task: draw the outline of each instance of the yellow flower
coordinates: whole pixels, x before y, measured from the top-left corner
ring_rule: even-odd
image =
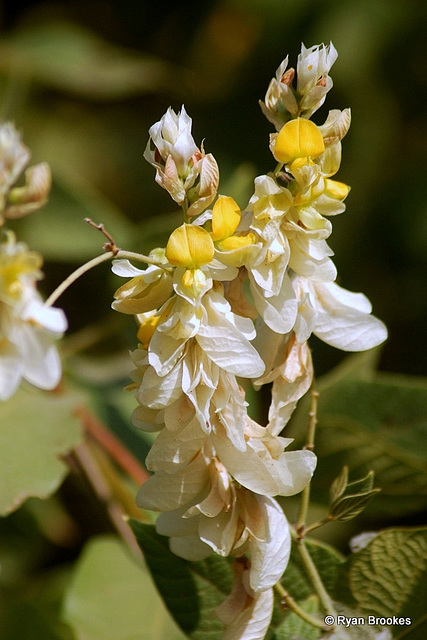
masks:
[[[184,223],[184,224],[174,230],[169,238],[166,248],[165,255],[170,264],[189,269],[196,269],[202,265],[209,263],[212,259],[214,255],[214,246],[211,237],[207,231],[201,227]]]
[[[212,230],[211,237],[214,242],[221,241],[232,236],[240,223],[241,215],[240,209],[232,197],[224,196],[219,196],[212,210]]]
[[[318,127],[312,121],[302,118],[296,118],[286,123],[278,134],[275,142],[274,153],[276,160],[285,164],[291,162],[299,158],[304,158],[308,157],[315,158],[319,156],[325,151],[325,147],[322,135]]]

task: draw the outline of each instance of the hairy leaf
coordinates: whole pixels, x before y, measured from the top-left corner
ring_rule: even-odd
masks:
[[[410,640],[425,639],[427,631],[427,617],[425,613],[425,603],[427,599],[427,527],[422,528],[404,528],[384,530],[376,535],[365,547],[353,554],[342,567],[335,588],[335,598],[349,604],[363,616],[411,618],[411,625],[390,627],[394,635]]]
[[[318,409],[318,426],[316,434],[316,452],[319,462],[315,477],[313,494],[320,497],[319,487],[324,495],[330,486],[337,469],[347,464],[352,476],[360,476],[374,470],[377,485],[382,491],[373,501],[376,517],[380,514],[394,515],[422,511],[427,505],[427,383],[425,379],[410,378],[381,374],[370,380],[347,377],[331,385],[319,383],[320,395]],[[303,426],[307,405],[301,405],[294,426],[299,429],[302,437]]]

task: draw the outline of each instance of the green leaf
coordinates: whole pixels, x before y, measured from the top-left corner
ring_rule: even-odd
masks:
[[[361,550],[353,554],[342,567],[342,571],[335,588],[337,600],[346,601],[359,611],[365,617],[371,615],[379,617],[411,617],[411,627],[392,626],[393,634],[411,640],[425,639],[427,631],[427,617],[425,611],[425,603],[427,599],[427,528],[400,528],[382,531],[377,535]]]
[[[183,636],[169,617],[160,598],[153,587],[150,577],[143,564],[131,555],[118,540],[111,536],[103,536],[91,540],[86,546],[77,564],[74,577],[64,602],[63,618],[73,629],[78,640],[183,640]]]
[[[182,85],[185,80],[184,71],[177,66],[168,64],[158,59],[116,46],[104,40],[94,32],[75,23],[50,19],[44,24],[30,25],[15,31],[1,42],[0,49],[0,69],[9,75],[11,67],[17,76],[22,75],[26,80],[30,77],[37,83],[88,99],[104,101],[122,99],[132,95],[168,89],[182,90]]]
[[[328,516],[331,520],[347,521],[354,518],[362,512],[372,497],[377,494],[381,489],[373,489],[374,479],[374,474],[371,470],[365,477],[350,483],[348,481],[348,468],[344,467],[342,472],[334,482],[330,488],[331,500]]]
[[[187,636],[193,640],[223,640],[223,627],[213,611],[224,600],[231,590],[232,582],[232,572],[230,562],[223,558],[213,555],[201,562],[187,562],[174,555],[169,549],[168,538],[156,533],[154,526],[131,520],[130,524],[158,589],[164,600],[167,607],[178,624]]]
[[[313,626],[304,620],[294,612],[290,611],[280,625],[276,627],[271,637],[271,640],[288,640],[292,638],[292,640],[317,640],[322,634],[322,630]],[[317,596],[313,595],[298,604],[307,613],[320,619],[321,611]]]
[[[60,485],[67,472],[67,466],[60,460],[60,456],[66,454],[80,442],[81,434],[79,421],[72,413],[74,408],[82,403],[82,395],[72,392],[61,395],[44,393],[36,389],[20,388],[12,398],[0,404],[0,465],[2,479],[0,485],[0,514],[4,515],[16,509],[30,496],[44,498],[53,493]]]
[[[331,472],[347,464],[352,474],[365,474],[373,470],[381,492],[375,499],[375,516],[382,515],[392,516],[424,510],[427,506],[427,383],[425,379],[381,374],[371,381],[349,377],[331,386],[326,386],[321,390],[318,407],[318,425],[316,433],[316,451],[319,461],[313,485],[313,495],[321,500],[332,481]],[[295,426],[301,430],[301,441],[303,418],[307,422],[306,407],[300,407]]]

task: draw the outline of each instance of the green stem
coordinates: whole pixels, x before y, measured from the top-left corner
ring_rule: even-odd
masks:
[[[304,536],[308,533],[328,523],[333,521],[333,519],[328,516],[306,527],[304,527]]]
[[[327,615],[331,615],[335,617],[336,615],[332,601],[324,586],[316,567],[309,553],[304,540],[298,537],[298,533],[290,529],[299,554],[304,565],[306,571]]]
[[[274,176],[277,177],[281,170],[284,164],[279,162],[276,167],[274,171]]]
[[[293,598],[283,587],[281,583],[276,583],[275,587],[274,587],[279,595],[284,601],[289,609],[293,611],[297,615],[313,626],[320,629],[325,630],[324,622],[311,615],[302,609],[296,602]]]
[[[316,390],[312,390],[311,395],[311,405],[309,415],[309,423],[307,433],[307,439],[305,448],[313,452],[314,446],[315,432],[317,421],[317,406],[319,394]],[[301,504],[299,516],[296,525],[296,529],[300,530],[304,527],[308,510],[310,498],[310,491],[311,483],[308,483],[301,494]]]
[[[62,294],[77,280],[84,274],[103,262],[104,262],[113,258],[125,258],[135,260],[149,264],[153,264],[165,269],[167,268],[155,259],[138,253],[121,250],[115,250],[113,251],[109,251],[94,258],[81,266],[73,272],[56,288],[48,298],[45,303],[48,306],[53,305]]]
[[[114,252],[110,251],[108,252],[96,257],[86,263],[77,269],[64,280],[52,293],[48,298],[45,303],[48,306],[53,305],[59,297],[63,294],[66,289],[84,274],[96,266],[114,257]]]

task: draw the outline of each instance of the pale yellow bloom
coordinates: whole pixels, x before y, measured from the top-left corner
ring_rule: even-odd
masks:
[[[10,231],[5,241],[0,246],[0,400],[7,400],[15,391],[23,378],[41,389],[53,389],[58,383],[61,376],[61,364],[58,353],[53,343],[54,339],[59,337],[67,327],[67,321],[62,310],[45,306],[36,288],[36,283],[42,276],[40,269],[42,262],[41,256],[34,252],[30,252],[23,243],[16,243],[14,236]]]

